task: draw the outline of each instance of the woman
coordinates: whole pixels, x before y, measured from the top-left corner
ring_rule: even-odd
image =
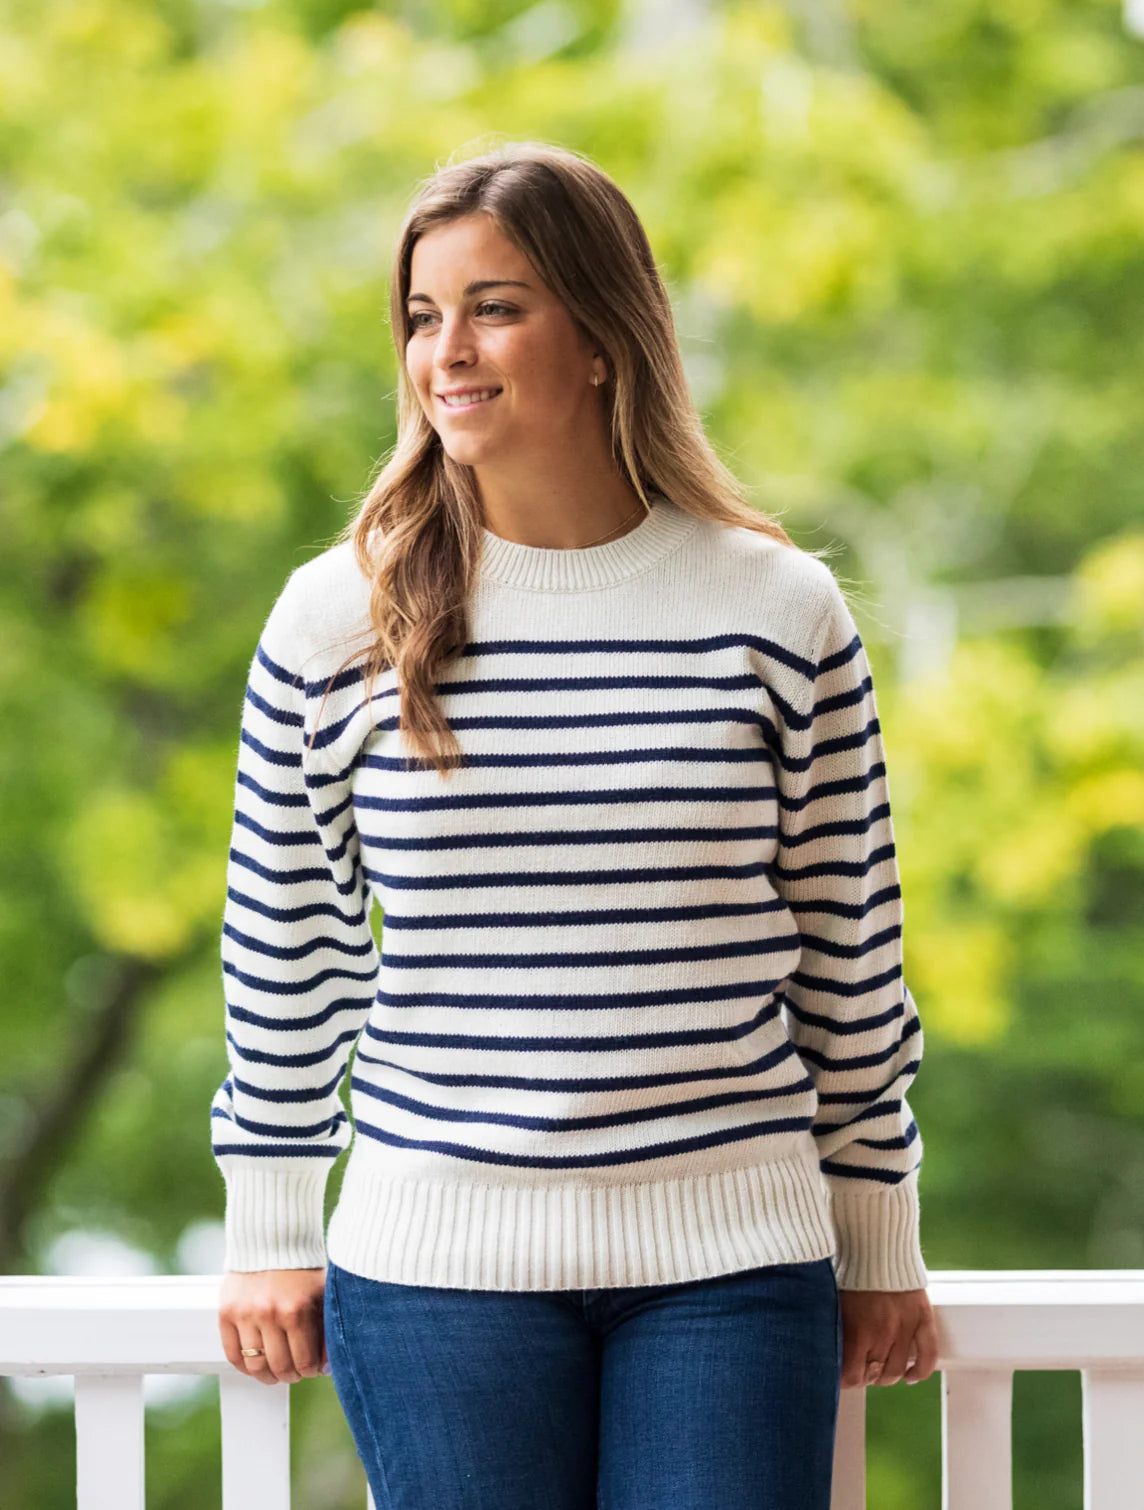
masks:
[[[219,1325],[229,1361],[270,1384],[330,1370],[379,1506],[828,1509],[839,1386],[928,1378],[938,1354],[917,1228],[921,1138],[905,1097],[922,1056],[922,1030],[901,970],[902,908],[881,736],[865,650],[832,570],[750,506],[711,449],[688,395],[667,294],[637,214],[610,178],[577,153],[526,143],[443,168],[424,185],[401,233],[391,288],[400,375],[398,444],[339,542],[291,574],[260,636],[245,702],[222,946],[230,1069],[212,1104],[213,1150],[227,1185],[227,1256]],[[325,1179],[351,1134],[338,1089],[353,1045],[353,1147],[327,1233],[322,1225]],[[383,905],[385,946],[380,958],[368,921],[374,897]]]

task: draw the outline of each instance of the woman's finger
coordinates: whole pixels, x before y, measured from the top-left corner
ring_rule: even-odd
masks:
[[[910,1348],[912,1344],[912,1335],[905,1333],[895,1338],[884,1357],[881,1371],[877,1383],[883,1386],[889,1386],[898,1383],[905,1374]]]
[[[922,1382],[935,1371],[940,1353],[939,1343],[935,1317],[930,1313],[919,1325],[914,1340],[914,1345],[917,1355],[916,1360],[907,1370],[906,1378],[908,1383]]]
[[[264,1382],[271,1382],[268,1377],[270,1371],[265,1342],[257,1325],[248,1322],[240,1321],[237,1325],[240,1349],[263,1349],[260,1354],[240,1355],[240,1365],[245,1373]]]
[[[268,1372],[270,1376],[266,1382],[294,1383],[301,1377],[294,1365],[290,1344],[285,1331],[279,1325],[264,1321],[261,1326],[261,1342],[254,1344],[263,1346],[269,1367]]]
[[[251,1377],[258,1377],[267,1371],[266,1359],[263,1354],[244,1356],[242,1348],[262,1348],[258,1332],[245,1326],[240,1327],[226,1318],[220,1316],[219,1327],[224,1353],[236,1370]]]
[[[303,1313],[289,1321],[286,1326],[286,1336],[294,1368],[300,1377],[314,1377],[320,1373],[323,1350],[322,1324],[314,1306],[310,1306]]]
[[[230,1320],[220,1314],[219,1319],[219,1331],[224,1353],[228,1360],[237,1371],[245,1373],[247,1360],[242,1357],[240,1350],[242,1345],[237,1328]]]

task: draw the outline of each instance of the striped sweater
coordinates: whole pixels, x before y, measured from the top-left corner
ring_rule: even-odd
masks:
[[[295,569],[272,607],[252,661],[243,709],[221,946],[228,1072],[211,1105],[212,1151],[226,1183],[226,1268],[240,1271],[337,1265],[376,1280],[472,1289],[520,1290],[667,1284],[830,1255],[840,1289],[908,1290],[928,1283],[919,1242],[918,1176],[923,1144],[905,1096],[922,1058],[922,1028],[901,968],[903,913],[883,745],[865,648],[832,571],[820,560],[754,531],[698,519],[656,492],[647,518],[621,539],[570,551],[528,546],[485,532],[465,651],[436,685],[465,761],[446,778],[404,750],[394,672],[382,671],[367,708],[361,656],[335,680],[313,733],[331,672],[369,642],[368,586],[344,542]],[[323,1193],[335,1159],[351,1150],[327,1229]],[[382,908],[380,949],[369,922],[375,900]],[[349,1066],[350,1123],[339,1092]]]

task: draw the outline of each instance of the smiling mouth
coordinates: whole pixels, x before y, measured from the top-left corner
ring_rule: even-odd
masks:
[[[439,393],[438,397],[443,407],[451,412],[467,412],[490,402],[502,392],[500,388],[488,390],[474,390],[473,395],[466,395],[463,401],[448,399]]]

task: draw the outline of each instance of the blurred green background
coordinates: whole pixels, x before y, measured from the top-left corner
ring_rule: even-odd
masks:
[[[289,570],[330,543],[393,437],[395,370],[386,310],[392,240],[417,181],[450,155],[531,137],[586,151],[617,179],[644,219],[672,297],[692,391],[720,454],[802,545],[835,544],[876,669],[906,898],[906,969],[926,1030],[926,1056],[910,1099],[924,1135],[923,1242],[930,1269],[1144,1267],[1144,509],[1144,12],[1113,0],[796,0],[783,3],[431,0],[368,7],[329,0],[0,0],[0,791],[0,1252],[5,1273],[217,1272],[224,1190],[209,1150],[209,1100],[225,1072],[219,935],[244,677],[264,619]],[[66,1382],[0,1383],[0,1504],[21,1510],[74,1506],[74,1432]],[[1080,1376],[1043,1372],[1015,1376],[1013,1501],[1019,1510],[1080,1510]],[[939,1510],[940,1375],[917,1387],[868,1390],[870,1510]],[[219,1506],[217,1383],[154,1381],[147,1426],[149,1507],[180,1510]],[[292,1388],[294,1496],[306,1510],[364,1510],[365,1484],[329,1378]]]

